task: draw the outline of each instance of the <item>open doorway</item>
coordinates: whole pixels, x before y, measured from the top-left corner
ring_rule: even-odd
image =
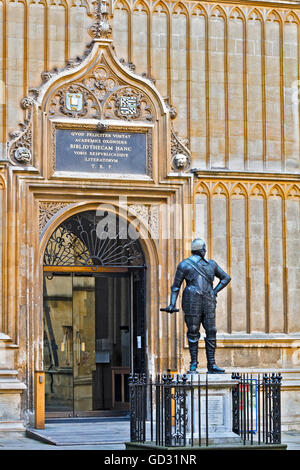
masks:
[[[92,266],[86,262],[83,266],[78,265],[79,256],[73,258],[67,251],[67,257],[76,260],[77,266],[72,263],[65,265],[59,261],[67,258],[61,254],[63,238],[68,238],[68,243],[63,249],[71,251],[76,249],[76,240],[81,233],[72,228],[72,224],[68,223],[65,234],[60,226],[59,238],[56,233],[49,241],[51,245],[45,255],[44,276],[44,368],[46,377],[45,392],[46,417],[66,417],[89,416],[129,411],[129,390],[128,381],[130,373],[145,372],[145,266],[143,262],[136,265],[127,261],[135,260],[121,247],[123,262],[113,266],[99,266],[95,252],[89,257],[94,262]],[[80,240],[80,249],[85,250],[85,261],[89,245],[86,229]],[[55,252],[55,240],[59,241],[59,256],[48,255]],[[91,235],[91,210],[88,214],[89,227]],[[72,237],[72,244],[69,243],[70,233]],[[85,246],[81,248],[84,240]]]

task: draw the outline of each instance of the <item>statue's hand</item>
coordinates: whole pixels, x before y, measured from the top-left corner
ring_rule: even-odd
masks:
[[[166,307],[165,311],[172,314],[173,313],[176,311],[178,310],[176,310],[174,305],[171,304],[167,307]]]

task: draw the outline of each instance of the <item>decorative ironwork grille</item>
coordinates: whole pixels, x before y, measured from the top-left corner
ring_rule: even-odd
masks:
[[[84,266],[88,267],[99,266],[116,266],[141,267],[145,266],[145,261],[142,249],[139,240],[129,236],[129,226],[126,221],[115,216],[114,223],[115,223],[114,230],[109,232],[109,228],[105,221],[106,213],[102,216],[98,216],[96,211],[85,211],[71,217],[62,223],[52,234],[47,244],[44,255],[44,266]]]

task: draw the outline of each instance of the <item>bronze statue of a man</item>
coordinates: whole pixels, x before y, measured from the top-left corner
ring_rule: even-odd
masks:
[[[216,335],[216,316],[215,314],[217,293],[227,285],[231,279],[229,275],[222,270],[214,260],[205,260],[206,248],[205,241],[199,238],[194,240],[191,247],[192,255],[179,263],[171,290],[171,294],[170,305],[164,310],[170,313],[174,313],[176,302],[182,282],[185,280],[186,284],[183,294],[182,301],[182,306],[185,316],[185,322],[187,326],[187,335],[191,359],[190,372],[196,373],[198,353],[198,341],[200,337],[200,326],[202,322],[206,334],[205,343],[208,373],[225,373],[225,370],[218,367],[215,363]],[[213,282],[215,277],[219,278],[220,282],[213,289]]]

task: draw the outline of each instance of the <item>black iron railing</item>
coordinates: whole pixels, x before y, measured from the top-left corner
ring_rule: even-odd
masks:
[[[213,397],[210,393],[208,373],[191,376],[183,375],[159,375],[153,380],[145,375],[131,375],[129,380],[130,394],[130,430],[131,442],[140,443],[150,443],[157,446],[170,447],[182,447],[209,446],[214,440],[215,422],[211,423],[212,417],[217,420],[209,405],[214,406]],[[281,422],[280,401],[281,379],[280,374],[267,374],[255,376],[248,374],[232,374],[233,383],[232,392],[232,430],[235,436],[240,437],[237,442],[241,445],[258,445],[281,444]]]
[[[233,431],[241,436],[243,443],[258,444],[281,444],[281,374],[268,374],[264,374],[255,376],[251,374],[232,374],[233,379],[238,380],[238,384],[234,388],[232,393],[233,403]]]

